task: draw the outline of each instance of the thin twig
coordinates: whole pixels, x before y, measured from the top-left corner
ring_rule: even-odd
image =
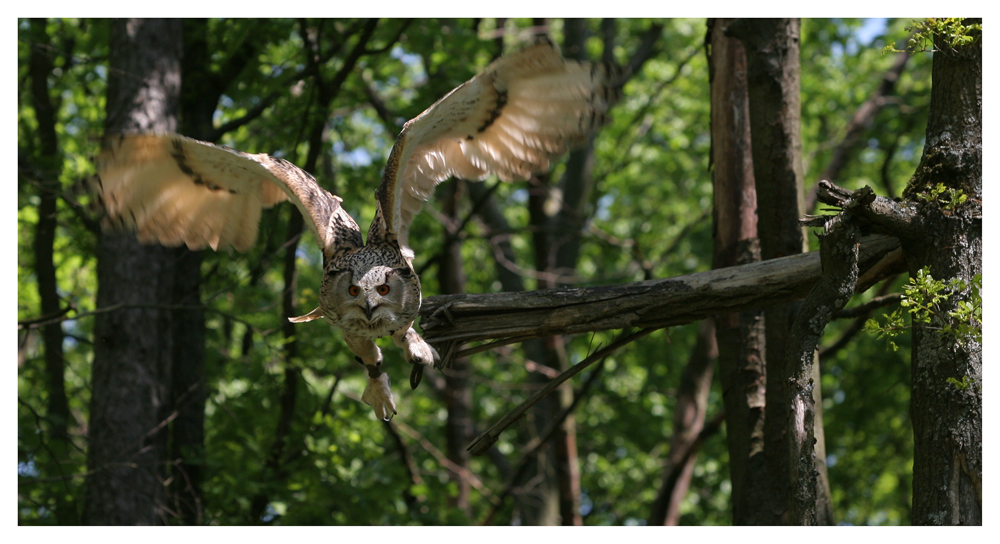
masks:
[[[844,319],[865,316],[870,313],[875,309],[881,307],[899,303],[902,296],[901,292],[882,296],[877,296],[868,302],[849,308],[845,308],[838,311],[833,314],[833,319]]]
[[[871,302],[851,308],[846,308],[834,313],[834,318],[854,317],[854,321],[843,331],[837,340],[828,346],[821,347],[818,354],[820,361],[825,361],[847,346],[856,335],[863,330],[864,325],[873,309],[892,303],[888,301],[898,302],[902,295],[897,294],[889,295],[884,294],[892,287],[892,281],[886,281],[880,287],[876,296]],[[872,305],[877,301],[882,301],[882,304]]]
[[[487,188],[486,192],[473,202],[472,209],[468,211],[465,216],[453,232],[446,233],[446,237],[441,247],[446,248],[459,239],[462,235],[465,228],[471,220],[479,211],[489,198],[496,190],[502,182],[498,180]],[[440,261],[444,253],[444,248],[431,258],[427,260],[417,272],[417,276],[422,276],[430,266]]]
[[[248,321],[236,315],[203,305],[165,304],[146,303],[136,304],[118,303],[92,310],[77,313],[72,318],[66,315],[70,309],[76,311],[75,306],[67,307],[67,311],[57,314],[18,321],[18,330],[39,328],[53,323],[67,321],[74,321],[104,313],[129,309],[185,310],[190,311],[202,311],[219,315],[233,320],[246,326],[259,335],[265,334],[255,327]]]
[[[508,427],[523,416],[528,409],[567,380],[594,363],[609,355],[621,347],[658,329],[652,328],[645,328],[621,337],[594,353],[564,372],[558,377],[550,381],[537,392],[506,415],[498,422],[476,438],[466,449],[474,455],[480,455],[496,442],[502,432]]]
[[[491,492],[489,488],[468,468],[460,466],[452,461],[442,452],[433,445],[429,440],[416,430],[403,422],[398,420],[393,420],[390,424],[396,426],[402,433],[415,440],[443,466],[447,469],[457,474],[462,478],[469,482],[471,486],[480,492],[482,496],[494,504],[498,503],[497,496]]]
[[[529,466],[532,459],[543,445],[548,442],[562,425],[564,421],[576,408],[589,391],[601,373],[604,367],[606,356],[601,358],[601,362],[584,383],[574,396],[573,401],[552,420],[544,431],[526,445],[517,467],[513,474],[507,479],[507,484],[498,496],[499,497],[493,508],[478,525],[489,525],[503,505],[504,499],[512,493],[518,481]]]
[[[397,426],[390,421],[383,422],[384,427],[392,439],[400,453],[408,479],[413,486],[418,486],[422,484],[423,480],[419,473],[419,469],[413,457],[399,433]],[[404,502],[411,507],[416,503],[426,501],[426,495],[414,495],[409,488],[403,490]]]

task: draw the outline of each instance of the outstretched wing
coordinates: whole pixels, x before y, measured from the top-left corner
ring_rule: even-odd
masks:
[[[377,195],[379,211],[384,227],[377,216],[372,228],[376,234],[394,234],[408,260],[414,255],[408,246],[409,225],[438,184],[452,176],[470,180],[482,180],[494,173],[503,181],[528,179],[532,174],[547,170],[552,157],[586,141],[590,131],[606,122],[608,110],[617,99],[622,73],[615,66],[565,60],[551,42],[542,41],[517,53],[500,58],[475,77],[455,89],[422,113],[405,124],[390,154]],[[383,226],[386,233],[377,232]]]
[[[264,154],[250,154],[177,135],[138,134],[107,137],[97,161],[98,174],[93,183],[104,207],[106,224],[133,230],[141,242],[175,246],[184,243],[191,249],[235,247],[239,251],[245,251],[256,242],[261,210],[288,199],[298,207],[327,257],[339,248],[361,245],[360,231],[356,223],[341,206],[341,199],[320,187],[312,176],[287,161]]]

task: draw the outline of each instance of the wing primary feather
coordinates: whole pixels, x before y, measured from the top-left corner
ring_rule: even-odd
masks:
[[[481,180],[494,173],[504,181],[523,180],[550,167],[552,157],[588,140],[590,133],[608,121],[608,109],[619,99],[626,72],[612,63],[591,63],[563,59],[551,41],[544,39],[518,52],[498,59],[479,74],[456,88],[419,115],[405,124],[390,153],[376,197],[380,205],[368,236],[396,237],[402,249],[407,252],[409,225],[437,184],[453,175],[467,179]]]
[[[250,154],[174,134],[134,134],[107,136],[96,160],[98,173],[92,179],[91,186],[104,210],[106,227],[133,229],[141,241],[169,245],[185,244],[194,249],[209,247],[218,250],[232,246],[239,251],[247,251],[256,241],[261,210],[285,200],[291,200],[299,209],[325,254],[361,246],[360,232],[355,222],[340,206],[341,200],[318,185],[313,177],[285,160],[264,154]]]

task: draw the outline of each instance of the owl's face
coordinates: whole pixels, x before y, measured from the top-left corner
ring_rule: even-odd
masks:
[[[367,265],[358,258],[349,268],[328,270],[322,283],[320,298],[320,305],[329,319],[335,315],[334,324],[353,334],[373,338],[385,336],[410,323],[417,315],[421,300],[419,278],[408,266],[392,267],[379,264]]]

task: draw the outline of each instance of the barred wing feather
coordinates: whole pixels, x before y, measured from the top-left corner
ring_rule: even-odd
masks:
[[[395,235],[408,259],[414,256],[408,245],[408,228],[436,185],[452,176],[469,180],[482,180],[493,174],[505,181],[523,180],[548,169],[552,157],[586,141],[592,130],[606,123],[608,110],[617,99],[623,74],[616,66],[564,60],[552,43],[543,41],[517,53],[498,59],[481,73],[451,92],[422,113],[405,124],[390,154],[377,195],[380,213],[386,233]]]
[[[261,210],[288,199],[299,208],[320,246],[329,255],[340,245],[361,245],[360,233],[356,224],[341,206],[341,199],[320,187],[312,176],[287,161],[264,154],[250,154],[174,134],[139,134],[107,137],[97,161],[98,174],[93,183],[105,210],[105,223],[135,231],[138,239],[145,243],[157,242],[169,246],[185,244],[192,249],[211,247],[215,251],[231,246],[240,251],[248,250],[256,241]]]

